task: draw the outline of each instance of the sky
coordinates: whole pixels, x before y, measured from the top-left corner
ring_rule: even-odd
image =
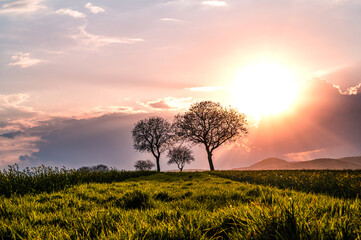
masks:
[[[214,162],[216,170],[248,166],[267,157],[278,157],[291,161],[301,161],[314,158],[356,156],[361,155],[361,44],[361,1],[357,0],[256,0],[99,0],[95,1],[43,0],[0,0],[0,169],[16,162],[22,166],[36,166],[41,164],[74,168],[102,164],[122,169],[132,169],[136,160],[153,159],[151,154],[136,152],[132,146],[131,131],[137,121],[152,116],[160,116],[172,121],[174,115],[185,112],[192,102],[210,100],[233,106],[248,116],[250,133],[234,144],[223,146],[215,151]],[[208,169],[205,151],[201,147],[193,146],[196,161],[186,168]],[[161,169],[175,169],[167,164],[166,153],[161,159]]]

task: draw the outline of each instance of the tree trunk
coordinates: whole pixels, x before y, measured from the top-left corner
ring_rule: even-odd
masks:
[[[210,170],[213,171],[214,171],[214,168],[212,158],[212,152],[208,150],[207,149],[208,161],[210,166]]]
[[[160,163],[159,162],[160,156],[156,156],[156,159],[157,171],[160,172]]]

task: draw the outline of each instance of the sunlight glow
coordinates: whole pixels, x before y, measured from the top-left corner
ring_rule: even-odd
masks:
[[[297,98],[298,90],[298,86],[295,75],[287,68],[281,64],[269,62],[259,62],[242,68],[234,81],[232,85],[232,102],[240,111],[255,117],[259,117],[267,115],[276,114],[289,110]]]

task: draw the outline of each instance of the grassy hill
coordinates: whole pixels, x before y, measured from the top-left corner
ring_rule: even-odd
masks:
[[[253,165],[246,169],[253,170],[260,170],[258,169],[270,170],[279,169],[279,168],[288,164],[288,162],[284,160],[277,158],[269,158],[262,160]]]
[[[13,195],[7,198],[2,195],[0,203],[0,238],[5,239],[356,239],[361,237],[361,205],[359,199],[340,199],[319,194],[311,194],[287,189],[283,190],[272,187],[262,186],[231,180],[204,173],[160,173],[109,183],[87,183],[68,187],[64,190],[47,193],[27,194],[23,196]]]

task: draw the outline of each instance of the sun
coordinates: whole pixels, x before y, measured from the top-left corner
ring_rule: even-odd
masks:
[[[296,78],[292,71],[283,65],[278,63],[266,62],[259,62],[245,67],[240,70],[231,87],[232,98],[232,102],[240,111],[255,117],[261,117],[267,115],[278,114],[289,110],[296,100],[298,91],[298,86]]]

